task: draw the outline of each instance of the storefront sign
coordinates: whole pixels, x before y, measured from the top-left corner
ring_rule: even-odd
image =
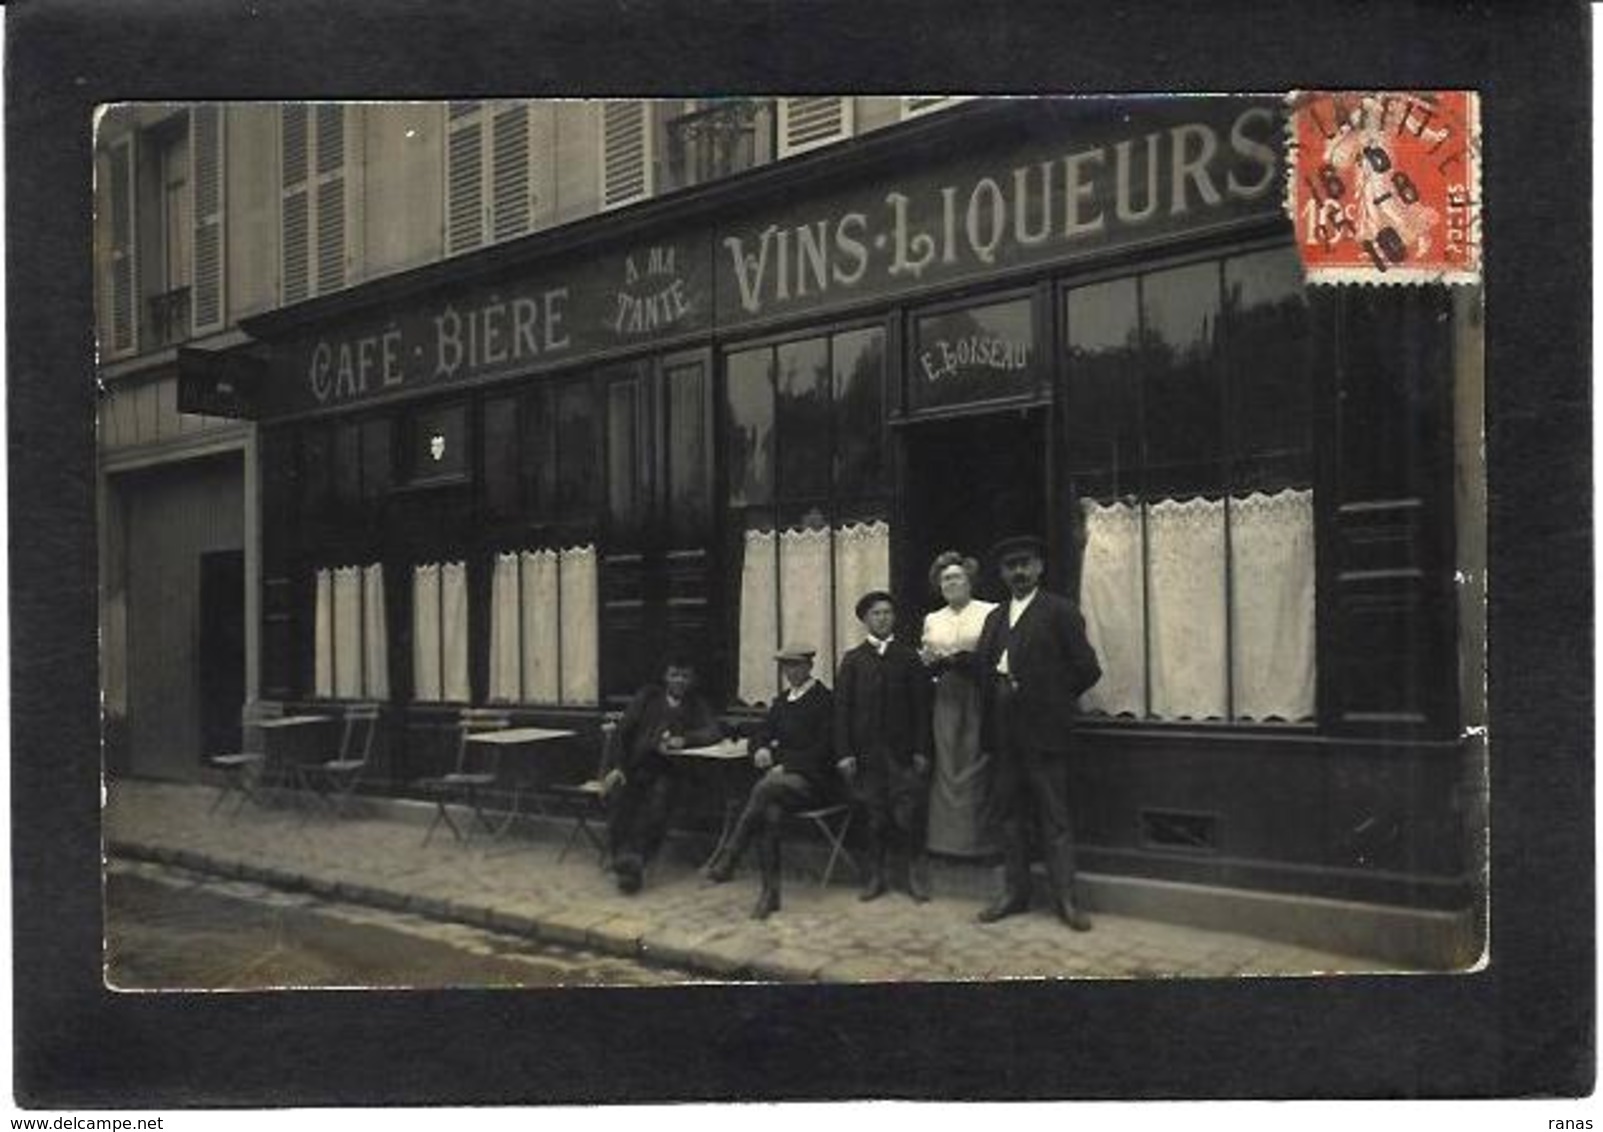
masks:
[[[650,243],[493,287],[465,288],[427,304],[371,318],[296,344],[278,353],[270,388],[269,416],[358,403],[390,394],[445,387],[506,373],[540,369],[626,346],[708,329],[711,325],[711,272],[705,232],[693,238]]]
[[[868,295],[909,290],[1237,220],[1275,215],[1280,198],[1279,110],[1273,101],[1207,98],[1164,103],[1122,102],[1093,117],[1080,104],[1080,117],[1024,144],[819,201],[781,215],[757,217],[722,229],[716,242],[717,312],[720,327],[839,305]]]
[[[1027,397],[1035,392],[1041,377],[1036,365],[1036,344],[1030,300],[1023,298],[1013,301],[916,316],[914,334],[914,365],[908,376],[909,407],[916,411],[967,403]]]

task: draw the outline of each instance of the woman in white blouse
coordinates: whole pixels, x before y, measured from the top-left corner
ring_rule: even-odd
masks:
[[[952,550],[937,556],[929,572],[932,588],[945,600],[945,606],[925,615],[920,655],[935,679],[932,731],[935,756],[930,795],[927,849],[954,856],[982,856],[992,852],[984,822],[990,759],[981,749],[982,688],[973,653],[988,615],[996,605],[973,597],[973,584],[978,572],[978,562]]]

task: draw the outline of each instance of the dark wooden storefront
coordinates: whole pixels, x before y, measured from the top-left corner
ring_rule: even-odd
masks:
[[[978,553],[998,534],[1033,527],[1054,547],[1049,582],[1075,592],[1081,500],[1311,490],[1316,548],[1317,691],[1309,720],[1088,718],[1074,769],[1077,826],[1089,869],[1117,874],[1457,911],[1475,897],[1462,812],[1454,573],[1451,307],[1425,289],[1316,289],[1258,303],[1241,297],[1294,259],[1291,225],[1280,213],[1277,108],[1264,100],[978,107],[247,322],[269,354],[260,445],[263,528],[263,696],[297,701],[313,693],[313,576],[318,568],[369,562],[385,567],[392,785],[399,789],[433,757],[434,729],[456,709],[415,694],[408,571],[417,563],[462,561],[467,573],[470,702],[491,698],[490,609],[496,555],[539,548],[595,546],[598,672],[592,701],[519,706],[530,719],[595,726],[678,645],[702,658],[710,691],[740,718],[740,547],[756,531],[887,523],[891,579],[911,611],[927,608],[926,564],[950,544]]]

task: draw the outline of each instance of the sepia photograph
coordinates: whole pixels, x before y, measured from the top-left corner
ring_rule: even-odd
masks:
[[[1473,93],[1421,92],[1000,98],[947,95],[104,105],[94,132],[107,985],[119,990],[1220,977],[1466,971],[1486,960],[1485,516],[1477,105]]]
[[[1592,468],[1585,6],[1217,5],[1205,19],[1132,3],[563,0],[463,4],[30,0],[4,17],[7,260],[8,758],[13,1106],[83,1129],[88,1117],[305,1122],[363,1105],[486,1121],[924,1119],[962,1102],[965,1122],[1191,1123],[1165,1102],[1235,1102],[1284,1124],[1288,1101],[1521,1098],[1541,1126],[1574,1127],[1596,1082]]]

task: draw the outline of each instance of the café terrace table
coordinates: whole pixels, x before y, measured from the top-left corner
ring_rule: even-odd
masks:
[[[466,737],[466,742],[493,748],[492,770],[498,781],[502,778],[502,756],[506,750],[518,750],[575,737],[578,732],[563,729],[534,727],[492,729],[470,732]],[[492,841],[503,837],[521,813],[521,801],[523,793],[524,776],[517,776],[511,784],[512,804],[500,823],[491,833]]]
[[[254,725],[262,731],[265,757],[264,772],[264,786],[280,791],[288,790],[292,798],[296,791],[298,766],[313,761],[305,757],[305,748],[318,729],[338,722],[338,717],[327,714],[300,714],[261,719]]]
[[[704,865],[711,862],[725,846],[733,832],[736,817],[745,799],[745,777],[737,777],[737,772],[744,770],[751,763],[745,739],[725,738],[712,744],[667,751],[669,757],[682,761],[687,767],[706,767],[718,792],[721,821],[718,838]]]

